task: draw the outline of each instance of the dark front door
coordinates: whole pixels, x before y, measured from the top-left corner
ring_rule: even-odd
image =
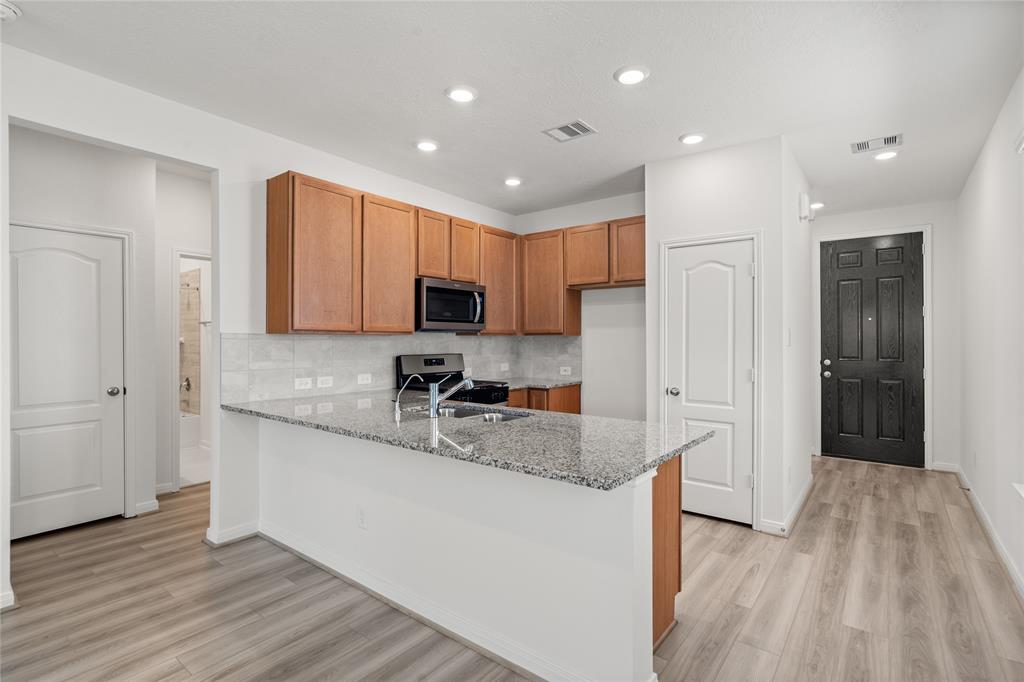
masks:
[[[821,243],[821,338],[820,378],[822,389],[822,453],[922,468],[924,464],[924,420],[923,233],[905,234]]]

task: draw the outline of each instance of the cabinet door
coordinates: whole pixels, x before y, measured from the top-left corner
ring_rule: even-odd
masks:
[[[361,192],[293,173],[268,180],[267,332],[310,331],[353,332],[361,329],[361,210]],[[286,257],[291,252],[290,268]]]
[[[567,228],[565,234],[566,282],[568,286],[600,284],[609,283],[609,225],[604,223]]]
[[[526,407],[527,405],[526,389],[512,389],[509,391],[508,404],[509,407],[518,408]]]
[[[479,282],[480,252],[480,228],[478,224],[458,219],[451,219],[451,280],[475,283]]]
[[[548,410],[548,391],[545,389],[539,389],[529,388],[527,396],[528,408],[536,410]]]
[[[516,334],[517,296],[517,238],[514,234],[481,225],[480,234],[479,282],[486,287],[485,296],[485,329],[483,333],[490,334]]]
[[[611,243],[611,282],[616,283],[641,282],[645,281],[645,219],[643,215],[635,218],[621,220],[611,223],[610,239]]]
[[[523,239],[523,331],[527,334],[559,334],[563,332],[565,299],[563,231],[557,230],[525,235]]]
[[[399,333],[414,331],[414,292],[416,269],[416,229],[415,210],[412,206],[373,195],[364,195],[363,222],[363,331],[368,332]]]
[[[450,275],[449,259],[450,255],[450,218],[443,214],[436,213],[423,209],[417,209],[417,246],[418,276],[448,279]]]
[[[576,414],[580,414],[581,410],[581,393],[579,385],[548,389],[547,399],[547,409],[552,411]]]

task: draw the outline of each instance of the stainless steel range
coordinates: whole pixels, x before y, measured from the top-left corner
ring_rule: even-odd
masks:
[[[406,390],[427,391],[431,383],[440,383],[440,391],[444,392],[447,388],[456,385],[464,379],[465,364],[462,353],[415,355],[396,355],[396,388],[400,388],[408,382]],[[507,382],[473,379],[473,387],[459,390],[447,399],[452,400],[488,404],[503,404],[508,402],[509,388]],[[419,375],[420,379],[414,378],[413,375]]]

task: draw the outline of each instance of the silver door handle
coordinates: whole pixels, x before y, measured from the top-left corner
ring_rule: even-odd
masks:
[[[823,365],[827,367],[831,365],[832,364],[830,359],[824,359],[822,362]]]
[[[823,377],[827,379],[831,377],[832,375],[830,371],[824,371],[822,375]]]
[[[680,394],[680,389],[676,387],[672,387],[668,389],[667,388],[667,393],[673,397],[681,395]]]
[[[478,292],[473,292],[473,294],[476,306],[476,312],[474,316],[473,323],[479,323],[479,319],[482,311],[482,307],[481,298]]]
[[[110,396],[115,396],[119,395],[121,391],[120,387],[112,386],[106,389],[106,393]]]

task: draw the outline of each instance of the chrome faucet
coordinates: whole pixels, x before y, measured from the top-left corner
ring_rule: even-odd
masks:
[[[436,383],[429,384],[429,414],[431,418],[439,418],[439,404],[455,393],[463,388],[471,389],[474,385],[472,379],[466,378],[439,396],[439,388],[441,383],[452,375],[448,375]]]
[[[407,379],[404,384],[399,390],[394,402],[395,402],[395,406],[394,415],[396,423],[400,421],[401,416],[400,401],[401,395],[413,378],[416,378],[422,381],[422,377],[418,374],[412,374]]]

